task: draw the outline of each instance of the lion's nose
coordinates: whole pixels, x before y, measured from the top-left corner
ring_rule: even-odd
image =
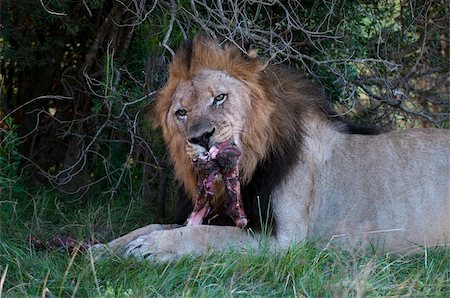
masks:
[[[189,138],[188,141],[193,144],[199,145],[207,149],[209,149],[209,144],[211,136],[214,134],[215,130],[215,128],[210,129],[212,130],[207,131],[203,131]]]

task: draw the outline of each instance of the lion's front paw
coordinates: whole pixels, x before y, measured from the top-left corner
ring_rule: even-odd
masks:
[[[149,234],[141,236],[132,241],[126,245],[125,252],[125,256],[130,256],[155,261],[159,261],[163,262],[175,260],[179,258],[182,254],[177,254],[173,248],[166,244],[167,240],[163,240],[169,235],[164,235],[166,231],[156,231]]]
[[[168,230],[155,231],[148,234],[142,235],[129,242],[125,247],[125,255],[157,261],[167,261],[176,260],[185,255],[199,256],[211,249],[215,249],[222,250],[228,247],[241,248],[246,248],[251,246],[255,246],[256,242],[248,233],[238,228],[232,227],[225,227],[202,225],[196,226],[189,226]]]

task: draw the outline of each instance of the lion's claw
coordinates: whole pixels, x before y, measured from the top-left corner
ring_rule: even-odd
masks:
[[[134,257],[140,259],[146,259],[146,260],[163,262],[175,260],[179,258],[179,255],[171,249],[168,249],[163,240],[165,231],[156,231],[147,235],[141,236],[127,244],[125,251],[125,256],[130,257]],[[160,245],[161,242],[164,245]]]

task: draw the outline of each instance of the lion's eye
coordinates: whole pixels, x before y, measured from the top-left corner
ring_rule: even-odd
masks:
[[[184,109],[178,109],[175,113],[176,117],[180,119],[184,118],[187,114],[187,111]]]
[[[228,95],[226,94],[221,94],[217,96],[214,99],[213,103],[215,106],[219,106],[219,105],[223,104],[223,102],[227,99]]]

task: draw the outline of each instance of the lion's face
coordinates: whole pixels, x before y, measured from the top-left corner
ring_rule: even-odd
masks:
[[[208,150],[213,145],[225,141],[230,141],[234,143],[242,150],[241,139],[241,135],[245,126],[244,122],[247,114],[250,113],[250,101],[247,88],[243,83],[233,77],[222,71],[214,70],[203,70],[189,80],[186,80],[179,83],[172,97],[172,102],[167,115],[167,119],[168,129],[172,130],[183,138],[186,152],[191,159],[195,159],[200,154]]]
[[[240,151],[239,164],[241,183],[245,184],[250,180],[258,163],[265,157],[274,135],[270,123],[275,104],[266,97],[265,88],[262,88],[260,78],[265,66],[255,56],[243,54],[236,46],[221,46],[210,38],[198,36],[191,41],[181,46],[170,65],[168,82],[158,93],[158,98],[153,111],[154,125],[162,127],[165,141],[168,147],[177,178],[181,181],[192,198],[196,198],[196,188],[197,178],[193,160],[216,144],[226,141],[234,143]]]

